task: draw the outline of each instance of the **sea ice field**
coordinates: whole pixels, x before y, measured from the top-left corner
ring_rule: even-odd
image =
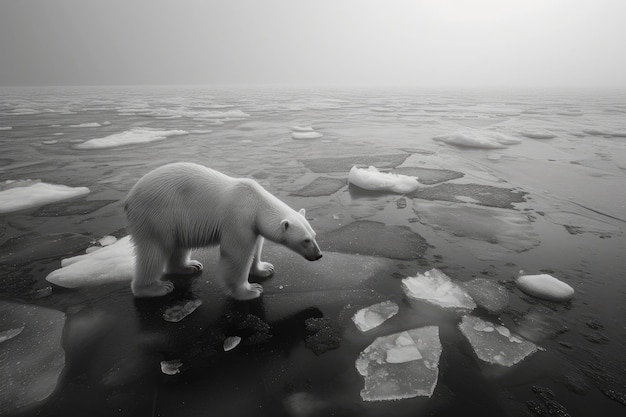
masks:
[[[626,407],[626,94],[613,92],[473,91],[357,88],[172,86],[160,87],[0,88],[0,416],[348,416],[624,416]],[[124,196],[140,177],[160,165],[178,161],[198,162],[232,176],[253,178],[296,210],[303,208],[325,256],[312,263],[281,246],[267,242],[263,259],[275,264],[275,275],[261,282],[265,290],[259,299],[239,303],[225,296],[214,275],[216,248],[199,248],[192,256],[204,264],[204,271],[191,277],[171,276],[175,292],[156,299],[134,299],[129,287],[134,260],[123,211]]]

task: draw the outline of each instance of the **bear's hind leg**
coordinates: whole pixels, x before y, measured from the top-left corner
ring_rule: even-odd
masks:
[[[131,283],[131,289],[135,297],[156,297],[165,295],[173,291],[174,287],[170,281],[166,281],[160,280],[165,262],[165,255],[162,247],[153,243],[135,241],[136,267],[135,274]]]
[[[190,259],[190,250],[186,249],[175,249],[169,257],[165,270],[167,274],[179,274],[181,275],[192,274],[202,271],[203,267],[202,263]]]
[[[261,295],[263,288],[260,284],[248,282],[248,277],[252,261],[252,253],[243,253],[238,256],[231,254],[221,250],[216,272],[219,281],[224,285],[231,296],[238,300],[248,300],[257,298]]]
[[[255,247],[254,252],[254,256],[251,269],[250,270],[250,275],[262,278],[267,278],[271,277],[274,273],[274,266],[270,263],[261,261],[261,255],[264,239],[262,236],[258,236]]]

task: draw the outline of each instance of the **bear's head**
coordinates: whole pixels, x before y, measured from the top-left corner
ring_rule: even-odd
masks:
[[[298,212],[293,212],[293,214],[281,220],[280,225],[280,242],[309,261],[314,261],[320,259],[322,255],[321,251],[315,239],[316,234],[305,217],[305,210],[302,209]]]

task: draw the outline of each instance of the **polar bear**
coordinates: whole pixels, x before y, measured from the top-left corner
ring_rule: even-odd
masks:
[[[220,257],[215,272],[219,280],[233,297],[242,301],[259,297],[262,292],[262,285],[247,282],[249,274],[261,277],[270,277],[275,270],[272,264],[260,261],[264,238],[288,247],[308,260],[313,261],[320,259],[322,254],[315,238],[316,234],[305,217],[304,209],[297,212],[251,179],[233,178],[217,171],[194,163],[173,163],[158,168],[143,176],[130,190],[124,205],[129,233],[134,244],[136,259],[136,270],[130,287],[135,297],[157,297],[171,292],[175,286],[169,281],[161,280],[162,273],[193,274],[203,269],[202,263],[189,258],[191,249],[215,245],[220,245]]]

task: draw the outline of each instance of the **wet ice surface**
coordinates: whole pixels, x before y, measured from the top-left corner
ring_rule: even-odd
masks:
[[[435,269],[431,269],[423,274],[419,273],[413,277],[407,277],[402,280],[402,287],[406,295],[411,298],[418,300],[446,309],[457,312],[469,312],[476,308],[475,302],[463,288],[453,282],[449,277],[439,270]]]
[[[531,342],[525,340],[518,336],[512,334],[508,328],[473,316],[464,316],[459,326],[460,330],[470,343],[474,351],[479,359],[490,364],[495,364],[509,367],[516,364],[528,356],[537,351],[537,346]]]
[[[387,320],[397,314],[399,309],[398,305],[390,301],[386,301],[368,307],[363,309],[358,310],[352,319],[355,324],[360,331],[365,332],[370,330],[379,326]]]
[[[217,415],[319,415],[372,416],[451,415],[512,416],[529,414],[529,399],[548,409],[557,401],[573,415],[622,415],[624,391],[623,281],[626,216],[622,190],[626,166],[624,94],[582,96],[563,94],[483,94],[402,90],[364,90],[189,88],[125,88],[2,90],[0,114],[0,128],[0,168],[3,178],[89,188],[89,195],[0,215],[0,293],[5,299],[41,305],[67,314],[62,347],[68,359],[52,395],[20,415],[204,415],[208,410]],[[65,289],[44,280],[65,259],[96,246],[94,254],[116,246],[93,243],[105,236],[125,237],[123,198],[135,182],[149,170],[166,163],[184,160],[201,163],[235,176],[254,178],[294,208],[306,208],[325,257],[310,263],[287,249],[268,244],[263,255],[278,268],[274,277],[260,282],[266,290],[260,299],[241,304],[228,300],[214,280],[215,251],[198,250],[193,256],[206,264],[203,273],[193,278],[171,277],[176,290],[164,299],[133,300],[124,272],[116,273],[118,256],[99,266],[112,274],[98,284]],[[443,350],[437,384],[432,396],[374,403],[360,398],[365,383],[354,362],[374,338],[437,325]],[[460,316],[407,297],[401,287],[401,278],[438,267],[471,294],[479,308],[471,312],[545,348],[512,366],[481,365],[458,327]],[[406,196],[360,190],[347,185],[347,174],[353,165],[375,166],[382,171],[419,177],[420,189]],[[520,269],[554,275],[576,288],[576,296],[564,304],[529,296],[513,283]],[[89,139],[109,138],[135,129],[189,133],[117,148],[75,149]],[[351,320],[356,310],[388,300],[398,303],[399,313],[370,332],[361,333]],[[481,136],[462,140],[507,139],[496,149],[450,145],[432,138],[470,131]],[[384,356],[385,364],[399,366],[420,362],[423,350],[395,344]],[[176,324],[163,321],[163,310],[179,301],[202,299],[202,306]],[[23,337],[28,330],[19,323],[0,329],[0,350]],[[294,126],[322,134],[322,138],[293,140]],[[179,374],[163,375],[161,361],[180,360]],[[224,353],[224,341],[236,335],[243,339],[235,349]],[[77,270],[77,281],[86,283],[93,279]]]
[[[378,338],[362,351],[355,365],[360,374],[364,376],[365,384],[360,396],[366,401],[373,401],[396,400],[424,396],[430,397],[433,393],[437,383],[439,370],[439,359],[442,351],[442,347],[439,337],[439,330],[435,325],[422,328],[414,329]]]

